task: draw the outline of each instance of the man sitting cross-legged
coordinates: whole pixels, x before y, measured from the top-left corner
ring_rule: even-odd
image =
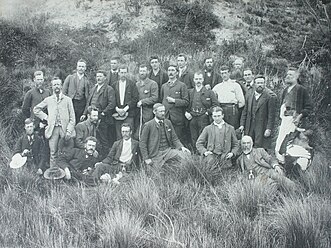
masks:
[[[243,152],[238,158],[237,162],[243,172],[247,172],[247,174],[250,179],[254,178],[263,179],[263,177],[270,178],[278,183],[280,183],[288,189],[293,189],[295,186],[294,182],[289,179],[285,177],[284,173],[282,169],[279,165],[276,159],[270,155],[262,148],[253,148],[253,139],[249,136],[243,136],[241,143],[241,148]]]
[[[96,167],[92,175],[98,181],[103,175],[107,175],[106,179],[111,179],[112,176],[120,172],[129,172],[138,168],[139,164],[139,142],[131,138],[132,132],[131,127],[129,123],[123,123],[121,126],[121,130],[122,138],[114,143],[107,157],[101,162],[96,164],[95,167]]]

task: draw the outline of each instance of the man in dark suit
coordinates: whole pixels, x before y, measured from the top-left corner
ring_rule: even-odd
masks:
[[[114,118],[115,118],[116,136],[117,140],[121,139],[121,125],[124,123],[129,123],[131,127],[134,127],[134,118],[136,114],[137,107],[137,103],[139,99],[139,94],[135,83],[127,79],[128,69],[127,65],[121,65],[119,68],[119,79],[114,85],[115,94],[116,102]]]
[[[23,135],[18,140],[15,146],[14,151],[14,155],[19,153],[23,156],[27,156],[27,167],[31,169],[36,171],[38,174],[42,174],[47,168],[46,161],[47,158],[46,153],[44,140],[38,135],[34,131],[34,123],[32,119],[28,118],[25,121],[24,129],[25,131]]]
[[[247,89],[247,94],[251,93],[250,92],[250,91],[254,91],[253,87],[254,85],[254,75],[251,69],[250,68],[246,68],[245,70],[244,68],[244,75],[245,85]]]
[[[161,66],[159,57],[157,55],[153,55],[150,59],[150,64],[152,69],[149,74],[149,79],[153,80],[154,81],[158,84],[158,100],[160,101],[163,99],[160,99],[162,85],[168,82],[168,76],[167,72],[162,69]]]
[[[169,120],[165,119],[165,106],[157,102],[153,107],[153,113],[155,114],[155,118],[151,120],[144,125],[139,145],[143,160],[147,166],[153,166],[162,167],[165,162],[171,159],[175,158],[179,158],[183,156],[183,152],[190,153],[190,151],[182,145],[176,134],[175,130],[172,124]]]
[[[206,57],[204,61],[204,76],[203,74],[204,80],[203,84],[206,88],[207,89],[211,89],[217,84],[221,82],[222,82],[221,76],[216,72],[214,65],[214,61],[212,57]]]
[[[101,176],[107,173],[112,176],[120,172],[129,172],[133,170],[137,170],[139,167],[139,142],[131,138],[132,131],[129,123],[123,123],[121,127],[122,138],[114,143],[107,157],[101,162],[96,164],[96,168],[92,174],[95,179],[99,180]]]
[[[114,89],[106,83],[106,71],[99,70],[96,74],[96,78],[97,84],[92,88],[91,93],[87,102],[85,112],[84,110],[84,115],[81,116],[81,122],[86,118],[87,110],[88,106],[99,109],[99,118],[100,120],[98,128],[97,137],[100,143],[100,147],[101,157],[106,156],[114,140],[114,135],[110,133],[110,129],[111,125],[114,125],[114,121],[112,117],[114,110],[116,102]]]
[[[181,53],[177,56],[178,74],[178,80],[182,82],[186,85],[188,89],[190,89],[194,87],[193,76],[193,74],[191,70],[189,69],[187,59],[188,59],[186,55]]]
[[[110,61],[110,70],[107,76],[107,80],[108,84],[109,85],[113,87],[114,83],[118,81],[119,77],[118,75],[119,69],[118,71],[119,62],[120,58],[118,57],[112,57]]]
[[[62,92],[71,98],[73,103],[75,113],[76,123],[80,122],[79,121],[80,116],[82,115],[84,111],[86,106],[86,102],[89,96],[90,91],[90,87],[89,82],[85,74],[84,74],[86,70],[86,61],[82,59],[80,59],[77,63],[77,72],[71,75],[68,75],[63,84]]]
[[[203,72],[199,71],[194,74],[194,80],[195,86],[193,89],[189,89],[189,105],[185,113],[185,117],[189,120],[189,127],[191,134],[192,145],[195,147],[196,142],[203,129],[210,124],[209,118],[211,115],[211,108],[214,107],[219,106],[215,93],[211,90],[202,85],[204,81]]]
[[[257,75],[254,81],[254,91],[250,92],[247,96],[245,100],[245,106],[241,117],[239,130],[242,132],[244,131],[245,135],[249,135],[253,139],[255,147],[270,149],[271,141],[271,135],[274,130],[275,114],[275,109],[277,97],[272,91],[266,88],[265,76]]]

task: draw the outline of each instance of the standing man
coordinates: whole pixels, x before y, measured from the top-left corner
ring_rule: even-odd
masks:
[[[136,129],[136,138],[140,137],[142,125],[147,122],[153,118],[153,105],[157,102],[159,97],[158,95],[159,91],[157,83],[148,78],[147,79],[148,71],[147,65],[141,64],[139,67],[139,79],[136,85],[138,90],[139,96],[139,100],[137,104],[139,111],[136,116],[138,117],[135,122],[137,126]]]
[[[213,58],[211,57],[206,57],[204,61],[204,80],[203,84],[206,88],[207,89],[211,89],[217,84],[221,82],[221,78],[219,74],[215,71]]]
[[[64,82],[63,87],[63,93],[71,98],[74,106],[76,122],[79,122],[80,118],[84,111],[86,106],[86,102],[89,96],[90,89],[89,82],[85,74],[86,68],[86,61],[82,59],[80,59],[77,63],[77,72],[71,75],[68,75]]]
[[[241,117],[239,130],[246,135],[249,135],[253,139],[255,147],[270,149],[271,141],[271,134],[274,130],[275,114],[275,109],[277,97],[272,91],[266,88],[265,76],[258,75],[255,79],[254,86],[254,90],[246,96],[245,106]]]
[[[240,114],[239,109],[245,106],[245,100],[243,92],[239,84],[234,81],[230,79],[229,68],[226,66],[222,66],[220,70],[223,81],[222,83],[216,85],[212,90],[217,94],[218,100],[224,112],[224,120],[231,125],[236,129],[239,128]]]
[[[119,78],[118,74],[119,70],[118,71],[119,62],[120,58],[118,57],[112,57],[110,61],[110,70],[108,75],[107,78],[108,85],[112,86],[112,88],[116,81],[117,82]]]
[[[299,125],[302,121],[313,109],[311,99],[306,88],[298,84],[298,80],[299,74],[298,70],[294,68],[288,68],[287,74],[285,78],[285,82],[287,86],[284,90],[282,95],[280,112],[281,124],[279,128],[279,132],[277,137],[275,150],[277,158],[280,163],[285,163],[284,154],[280,154],[280,149],[286,135],[294,131]]]
[[[203,129],[210,124],[209,117],[211,114],[211,108],[214,107],[219,106],[215,93],[211,90],[202,85],[204,81],[203,72],[195,72],[194,77],[195,88],[188,90],[189,94],[189,105],[185,113],[185,117],[190,121],[189,126],[191,134],[192,144],[195,147],[196,142]]]
[[[47,123],[48,126],[45,129],[45,138],[49,139],[50,157],[50,167],[56,167],[56,159],[58,155],[58,147],[61,137],[67,141],[74,137],[75,137],[75,114],[72,101],[70,97],[66,96],[62,93],[62,81],[58,78],[54,78],[51,83],[52,83],[53,95],[46,98],[40,103],[35,106],[33,111],[36,117],[38,117],[43,123]],[[47,108],[47,114],[43,111]]]
[[[24,98],[22,108],[22,112],[25,118],[29,118],[34,119],[34,128],[39,131],[39,125],[40,121],[38,118],[34,118],[33,108],[47,97],[51,96],[51,92],[47,89],[45,89],[44,80],[44,76],[42,71],[38,71],[34,72],[34,79],[33,79],[35,86],[27,92]]]
[[[155,114],[155,118],[146,123],[145,124],[142,132],[141,139],[139,145],[143,160],[147,166],[156,165],[154,166],[162,167],[164,163],[173,158],[180,158],[183,154],[179,151],[190,153],[190,151],[182,145],[176,134],[175,130],[172,124],[169,120],[165,119],[165,113],[166,111],[165,106],[157,102],[153,107],[153,113]]]
[[[254,85],[254,76],[251,69],[247,68],[245,69],[244,70],[244,75],[245,85],[247,89],[247,93],[248,93],[252,90],[254,91],[253,87]]]
[[[166,118],[170,120],[172,124],[179,139],[183,142],[185,133],[184,131],[185,119],[185,111],[189,103],[188,92],[187,86],[182,82],[177,79],[177,68],[173,65],[169,65],[168,69],[168,73],[169,81],[162,86],[161,92],[162,104],[165,106],[166,112],[165,114]]]
[[[214,121],[213,123],[204,128],[196,143],[196,147],[200,154],[204,156],[207,164],[219,163],[221,168],[229,168],[233,165],[231,160],[238,152],[238,141],[236,137],[235,131],[233,127],[224,121],[224,116],[223,111],[221,107],[214,107],[212,110],[212,117]]]
[[[179,70],[178,80],[182,82],[186,85],[188,89],[190,89],[194,87],[193,77],[193,73],[189,70],[187,62],[187,57],[186,55],[181,53],[177,56],[178,72]]]
[[[84,113],[81,117],[81,121],[85,120],[88,111],[88,107],[90,106],[99,110],[99,118],[100,120],[98,128],[97,138],[101,144],[99,149],[101,153],[100,155],[101,157],[106,156],[113,141],[114,141],[114,137],[110,132],[110,128],[114,123],[112,116],[115,106],[115,93],[113,88],[107,84],[106,79],[107,75],[105,71],[98,70],[96,74],[96,78],[97,84],[92,88],[91,93],[87,102],[86,107]]]
[[[149,79],[155,81],[158,85],[159,92],[158,90],[159,99],[157,100],[161,101],[163,99],[160,99],[162,85],[168,82],[168,76],[167,72],[162,69],[159,57],[156,55],[150,57],[150,64],[152,69],[149,74]]]
[[[113,115],[115,119],[116,132],[116,136],[117,140],[121,139],[121,125],[124,123],[129,123],[131,127],[134,127],[134,119],[136,112],[137,105],[139,94],[135,83],[127,79],[128,69],[127,65],[121,65],[119,68],[119,81],[115,82],[114,86],[116,101],[115,114]]]

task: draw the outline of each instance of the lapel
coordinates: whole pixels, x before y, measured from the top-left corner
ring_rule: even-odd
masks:
[[[118,158],[119,159],[121,155],[121,153],[123,149],[123,140],[122,138],[119,142],[119,149],[117,149],[116,154],[116,158]]]
[[[267,89],[265,89],[258,100],[256,109],[256,113],[257,111],[261,106],[262,105],[266,102],[268,98],[266,97],[268,96],[266,90]],[[253,97],[255,97],[254,95]]]
[[[106,87],[106,83],[105,82],[101,88],[100,88],[99,92],[96,93],[98,93],[98,97],[100,97],[103,93],[104,92]]]
[[[77,73],[75,73],[74,81],[74,85],[75,87],[74,88],[76,92],[78,88],[78,81],[79,81]]]

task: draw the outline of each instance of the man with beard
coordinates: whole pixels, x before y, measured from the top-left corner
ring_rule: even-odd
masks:
[[[173,126],[178,137],[182,143],[185,139],[185,133],[184,129],[185,121],[185,111],[189,103],[187,86],[182,82],[177,79],[177,68],[173,65],[169,65],[168,69],[168,73],[169,81],[162,86],[161,93],[162,104],[165,106],[166,112],[166,118],[170,120]]]
[[[53,95],[46,98],[40,103],[35,106],[33,111],[36,117],[38,117],[42,123],[49,125],[45,129],[45,138],[49,139],[50,157],[50,167],[56,167],[56,159],[58,155],[58,148],[60,139],[63,139],[67,141],[74,137],[75,137],[75,114],[71,98],[66,96],[62,93],[62,81],[58,78],[53,78],[52,83]],[[42,110],[47,109],[47,114]]]
[[[144,125],[139,145],[143,160],[147,166],[156,166],[160,169],[164,163],[171,159],[183,157],[183,152],[190,154],[190,151],[182,145],[176,134],[175,130],[172,124],[169,120],[165,119],[165,113],[166,111],[165,106],[157,102],[153,107],[153,113],[155,114],[155,118],[151,120]]]
[[[86,68],[86,61],[82,59],[80,59],[77,63],[77,72],[71,75],[67,76],[63,84],[63,93],[71,98],[74,106],[76,122],[78,123],[81,115],[82,115],[86,106],[86,102],[89,96],[90,88],[89,82],[85,74]]]
[[[196,143],[196,147],[200,154],[205,157],[204,158],[207,164],[213,164],[217,163],[221,169],[224,168],[230,168],[232,165],[232,159],[238,152],[238,141],[236,137],[235,131],[233,127],[224,121],[224,116],[222,107],[214,107],[212,110],[212,117],[214,121],[213,123],[204,128]]]
[[[35,86],[27,92],[24,98],[22,108],[22,112],[25,118],[29,118],[34,119],[34,126],[36,130],[39,130],[39,125],[40,121],[38,118],[34,118],[33,108],[47,97],[51,96],[51,92],[47,89],[45,89],[44,80],[44,76],[42,71],[36,71],[34,74],[34,79],[33,79]]]
[[[149,79],[153,80],[154,81],[158,84],[158,93],[159,97],[158,101],[160,101],[163,99],[160,99],[162,85],[168,82],[168,77],[167,72],[162,69],[161,66],[159,57],[156,55],[150,57],[150,64],[152,69],[149,74]]]
[[[212,90],[217,94],[218,100],[224,112],[224,120],[231,125],[236,129],[239,127],[240,114],[239,109],[245,106],[245,100],[243,92],[239,84],[236,82],[230,79],[229,68],[226,66],[222,66],[220,69],[223,82],[216,85]]]
[[[114,113],[115,103],[115,93],[113,88],[107,84],[106,79],[106,71],[98,70],[96,74],[96,78],[97,84],[92,88],[91,93],[87,102],[85,112],[84,110],[84,115],[81,116],[81,121],[83,121],[86,117],[88,107],[97,108],[99,111],[99,118],[100,120],[97,132],[97,137],[100,143],[100,147],[99,150],[101,154],[99,155],[102,157],[106,156],[114,140],[114,135],[111,134],[110,129],[111,125],[115,125],[112,116],[113,111]]]
[[[246,173],[248,178],[252,179],[256,178],[262,182],[269,178],[273,181],[285,186],[285,188],[292,190],[295,189],[295,183],[286,177],[282,169],[279,165],[276,159],[271,156],[262,148],[253,148],[253,139],[249,136],[243,136],[241,143],[241,148],[243,152],[237,159],[237,164],[241,167],[242,172]]]
[[[203,72],[195,72],[194,76],[194,80],[195,86],[193,89],[189,89],[189,105],[185,113],[185,117],[189,120],[189,126],[191,134],[192,145],[195,147],[196,142],[203,129],[210,123],[209,118],[211,115],[211,108],[214,107],[219,106],[215,93],[211,90],[202,85],[204,81]]]
[[[214,62],[212,57],[206,57],[204,61],[204,74],[203,76],[204,80],[203,84],[206,88],[208,90],[213,88],[214,86],[222,81],[220,76],[214,69]]]
[[[96,138],[98,120],[98,116],[99,112],[98,108],[90,106],[87,109],[87,120],[84,121],[77,124],[75,128],[76,132],[75,143],[75,147],[80,149],[84,149],[85,148],[85,144],[86,138],[91,136]]]
[[[148,71],[147,65],[141,64],[139,67],[139,80],[136,84],[138,90],[139,96],[139,100],[137,104],[139,111],[136,117],[137,117],[135,122],[137,126],[136,129],[136,138],[140,137],[142,125],[153,118],[153,106],[158,100],[158,93],[159,91],[157,83],[148,78],[147,79]]]
[[[253,139],[255,147],[270,149],[271,141],[271,133],[273,132],[275,117],[275,109],[277,97],[272,91],[266,88],[265,76],[257,75],[254,81],[254,87],[255,91],[250,93],[246,96],[245,105],[241,118],[240,123],[241,126],[239,127],[240,131],[245,133],[245,135],[249,135]]]
[[[179,74],[178,75],[178,80],[186,85],[188,89],[190,89],[194,87],[193,78],[193,73],[189,70],[187,61],[187,57],[186,55],[182,53],[177,56],[177,62]]]
[[[284,90],[282,95],[281,104],[280,114],[281,122],[275,148],[276,156],[280,163],[284,163],[284,154],[280,154],[280,149],[286,135],[294,131],[301,123],[303,118],[307,117],[312,110],[312,104],[311,99],[306,88],[298,84],[298,79],[299,73],[297,69],[293,68],[289,68],[285,78],[285,82],[287,86]]]
[[[120,58],[115,56],[116,57],[112,57],[110,61],[110,70],[108,74],[106,82],[111,86],[112,86],[112,88],[116,81],[117,82],[119,78],[118,74],[119,70],[118,71],[119,63]]]

